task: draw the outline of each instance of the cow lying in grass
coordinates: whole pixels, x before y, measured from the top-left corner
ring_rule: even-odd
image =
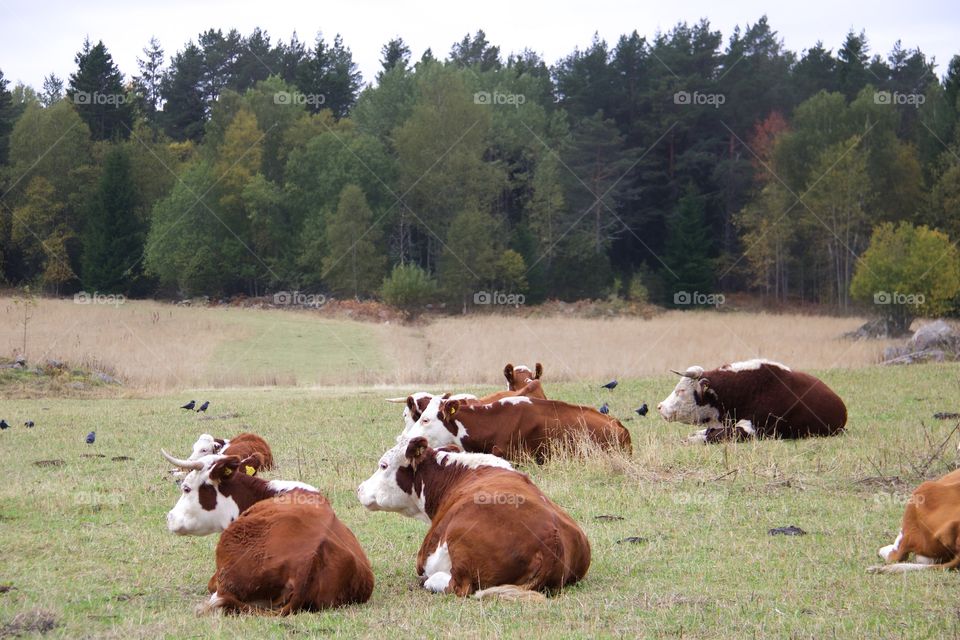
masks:
[[[310,611],[367,601],[372,593],[374,578],[369,561],[352,532],[338,520],[326,498],[312,486],[294,481],[267,481],[244,472],[245,462],[237,457],[212,454],[197,460],[179,460],[163,452],[168,461],[190,471],[180,486],[182,495],[167,517],[169,531],[181,535],[204,535],[223,530],[216,549],[216,571],[208,583],[210,597],[198,612],[273,613],[285,615],[299,611]]]
[[[546,399],[540,379],[543,372],[542,364],[538,362],[535,366],[535,371],[531,371],[528,367],[521,365],[514,366],[508,363],[503,370],[508,386],[508,390],[492,393],[479,399],[480,403],[487,404],[508,397],[521,396],[535,398]]]
[[[619,421],[592,408],[555,401],[524,397],[508,397],[484,405],[477,401],[465,401],[450,397],[433,397],[416,422],[404,432],[403,437],[425,437],[431,446],[440,447],[451,444],[469,452],[488,453],[516,461],[530,455],[540,464],[557,448],[578,446],[582,440],[606,449],[618,449],[631,453],[631,439],[628,431]]]
[[[893,544],[879,548],[878,555],[888,564],[870,567],[868,571],[878,573],[902,573],[914,571],[956,569],[960,564],[960,470],[956,470],[936,480],[924,482],[918,486],[909,499],[902,520],[901,529]],[[915,562],[905,562],[913,553]]]
[[[800,372],[794,371],[782,364],[766,360],[756,359],[727,365],[708,371],[698,366],[691,366],[683,373],[673,392],[658,405],[658,411],[665,420],[703,426],[703,430],[690,437],[689,441],[711,443],[726,440],[743,440],[756,437],[795,438],[836,435],[843,431],[847,418],[846,408],[840,397],[816,377]]]
[[[417,572],[427,590],[464,596],[539,599],[541,591],[555,591],[582,579],[589,568],[591,554],[589,541],[583,531],[563,510],[548,499],[525,475],[515,471],[507,461],[491,455],[465,453],[429,448],[426,438],[418,437],[400,442],[381,457],[378,470],[358,487],[358,500],[368,509],[398,512],[430,523],[430,528],[418,552]]]

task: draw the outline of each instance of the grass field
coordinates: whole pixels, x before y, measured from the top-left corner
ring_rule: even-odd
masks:
[[[0,584],[13,588],[0,596],[0,637],[16,615],[40,612],[58,624],[46,637],[400,637],[657,637],[928,638],[960,635],[957,574],[867,575],[878,547],[893,541],[906,497],[920,480],[952,469],[957,434],[940,450],[955,424],[931,420],[934,411],[958,411],[958,366],[927,365],[904,368],[833,369],[820,374],[849,403],[849,433],[839,438],[793,442],[770,441],[709,447],[680,444],[692,427],[667,424],[652,414],[640,420],[630,411],[643,400],[653,405],[673,388],[673,377],[624,379],[615,391],[600,393],[591,382],[545,383],[549,396],[594,405],[605,398],[632,433],[636,450],[630,459],[559,460],[522,468],[585,528],[593,547],[593,562],[585,581],[542,604],[482,602],[432,595],[415,587],[415,556],[427,526],[397,514],[364,512],[353,493],[401,428],[398,407],[380,399],[414,389],[340,390],[297,388],[194,390],[146,398],[3,400],[0,415],[16,427],[0,434],[6,476],[0,490]],[[164,516],[179,495],[158,448],[186,454],[197,434],[205,431],[229,436],[244,428],[261,433],[271,444],[281,467],[268,476],[308,481],[325,491],[341,519],[355,532],[372,561],[378,585],[368,605],[281,619],[246,617],[195,618],[193,614],[213,570],[216,536],[182,539],[166,533]],[[211,400],[211,416],[237,414],[232,418],[203,420],[176,407],[189,397]],[[803,537],[768,536],[767,529],[793,524],[809,532]],[[82,440],[89,430],[97,430],[97,444],[88,447]],[[41,460],[63,460],[60,466],[36,466]],[[38,424],[32,431],[18,425],[29,418]],[[617,542],[629,536],[641,537],[641,543]]]

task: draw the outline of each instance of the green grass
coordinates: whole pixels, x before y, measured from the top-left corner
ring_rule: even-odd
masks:
[[[672,389],[673,378],[626,380],[612,393],[584,384],[545,384],[550,397],[596,405],[606,399],[632,432],[636,451],[630,460],[560,460],[523,469],[583,526],[593,546],[593,562],[585,581],[543,604],[484,602],[430,594],[415,588],[414,561],[427,526],[397,514],[365,512],[354,497],[355,486],[373,472],[378,458],[400,431],[399,407],[381,401],[382,394],[361,390],[345,395],[302,389],[219,391],[146,399],[4,400],[0,412],[15,428],[0,434],[6,476],[0,490],[0,582],[16,588],[0,597],[0,627],[18,613],[40,609],[54,613],[59,623],[49,636],[152,637],[408,636],[665,637],[723,638],[746,637],[939,637],[958,634],[957,574],[935,572],[894,576],[867,575],[864,568],[878,562],[875,549],[894,540],[906,496],[922,478],[940,475],[953,467],[956,434],[939,457],[931,455],[955,425],[932,420],[934,411],[958,411],[958,365],[826,371],[822,376],[849,402],[849,432],[842,437],[794,442],[771,441],[707,447],[680,444],[692,427],[667,424],[652,414],[640,420],[631,412],[642,400],[653,406]],[[182,539],[166,533],[164,515],[179,495],[157,450],[162,446],[185,456],[197,434],[206,431],[229,436],[245,428],[268,438],[281,468],[270,476],[309,481],[325,491],[341,519],[355,532],[371,559],[378,584],[369,604],[282,619],[248,617],[194,618],[214,566],[215,536]],[[177,408],[188,397],[211,400],[211,416],[234,412],[237,418],[203,421]],[[810,532],[804,537],[769,537],[768,528],[793,524]],[[63,459],[62,466],[37,467],[35,460]],[[82,440],[88,431],[97,430],[97,444],[88,447]],[[629,535],[645,538],[641,544],[617,543]],[[38,423],[32,431],[20,426],[28,418]],[[623,516],[623,520],[596,520],[604,514]]]
[[[218,345],[208,366],[207,376],[215,380],[225,374],[239,371],[250,372],[255,379],[258,371],[269,372],[262,382],[270,384],[300,384],[335,383],[344,372],[350,371],[349,380],[365,380],[365,372],[374,373],[382,371],[387,365],[375,325],[358,322],[319,319],[308,313],[283,312],[253,313],[243,309],[224,311],[219,320],[241,327],[246,336],[242,339],[226,341]]]

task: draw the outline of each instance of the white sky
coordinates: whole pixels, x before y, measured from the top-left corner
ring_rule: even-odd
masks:
[[[705,0],[645,3],[613,0],[556,0],[549,2],[483,0],[461,4],[455,0],[302,2],[278,0],[268,2],[167,0],[163,2],[88,0],[0,0],[0,68],[12,85],[18,81],[40,88],[43,77],[52,71],[65,80],[76,69],[73,59],[87,34],[93,42],[102,39],[127,79],[138,72],[136,60],[152,35],[158,37],[168,57],[206,28],[237,29],[246,36],[256,25],[266,30],[274,43],[278,39],[288,40],[295,29],[301,41],[310,44],[321,29],[328,42],[339,31],[368,83],[379,69],[380,47],[398,34],[408,43],[416,60],[428,46],[441,59],[462,36],[483,28],[490,42],[501,47],[502,55],[528,47],[540,53],[550,65],[576,48],[588,46],[595,31],[612,45],[620,35],[635,30],[650,38],[658,29],[666,31],[680,21],[695,22],[705,16],[727,41],[734,26],[755,22],[763,13],[791,51],[801,52],[819,40],[836,52],[849,29],[865,30],[873,53],[887,54],[898,37],[906,48],[918,47],[929,56],[936,56],[938,75],[942,76],[952,55],[960,52],[960,2],[953,0],[878,1],[849,3],[827,0],[775,3],[743,0],[727,3]]]

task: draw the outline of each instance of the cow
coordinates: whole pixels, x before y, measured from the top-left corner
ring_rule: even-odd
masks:
[[[432,449],[424,436],[402,440],[380,458],[378,470],[357,488],[358,499],[367,510],[396,512],[431,524],[418,553],[416,570],[423,587],[433,592],[479,597],[494,596],[506,599],[542,599],[541,591],[554,592],[583,579],[590,565],[591,549],[585,533],[568,514],[546,497],[527,475],[514,470],[509,462],[492,455]]]
[[[537,463],[543,463],[556,446],[576,444],[578,439],[589,440],[605,449],[620,448],[628,454],[632,451],[630,433],[616,418],[602,414],[593,408],[556,401],[519,396],[503,398],[493,403],[484,404],[445,397],[434,397],[411,428],[405,431],[404,437],[425,436],[431,446],[436,447],[453,444],[468,452],[487,453],[515,461],[531,455]]]
[[[211,597],[199,608],[199,613],[222,611],[237,613],[277,613],[284,615],[302,610],[309,611],[367,601],[372,593],[374,579],[370,564],[353,533],[337,519],[328,501],[315,487],[296,481],[267,481],[252,475],[252,469],[236,456],[212,454],[197,460],[179,460],[163,451],[163,455],[171,463],[190,470],[181,487],[182,495],[167,517],[168,529],[177,535],[204,535],[223,531],[216,549],[216,571],[207,584]]]
[[[431,400],[439,396],[426,392],[417,392],[406,397],[387,398],[387,401],[393,403],[405,403],[405,407],[402,415],[404,423],[404,430],[401,436],[407,433],[421,417],[424,410],[428,407]],[[453,398],[466,401],[472,401],[477,400],[477,396],[470,394],[462,393],[453,395],[445,394]]]
[[[242,459],[234,455],[211,454],[196,460],[179,460],[161,449],[162,456],[179,468],[189,472],[180,484],[181,495],[176,504],[167,514],[168,530],[178,535],[193,535],[202,536],[223,531],[244,511],[258,501],[270,498],[294,489],[318,492],[316,488],[303,482],[276,480],[269,481],[254,476],[253,459]]]
[[[960,470],[955,470],[936,480],[922,483],[915,489],[907,503],[899,532],[893,544],[882,547],[877,551],[886,564],[867,568],[870,573],[902,573],[924,570],[948,570],[960,567]],[[905,562],[912,552],[915,562]]]
[[[847,418],[846,408],[839,396],[820,380],[808,374],[792,370],[783,364],[763,359],[730,363],[706,372],[701,366],[692,366],[682,373],[673,371],[682,377],[672,393],[658,405],[659,414],[670,423],[674,421],[703,426],[702,430],[690,437],[689,441],[706,443],[767,437],[792,439],[813,436],[832,436],[843,432]]]
[[[274,462],[271,449],[265,440],[256,434],[248,433],[241,433],[231,439],[214,438],[211,434],[202,434],[194,444],[189,460],[196,460],[211,454],[227,454],[234,455],[244,459],[251,459],[248,464],[258,471],[263,470],[269,470],[274,468]]]

